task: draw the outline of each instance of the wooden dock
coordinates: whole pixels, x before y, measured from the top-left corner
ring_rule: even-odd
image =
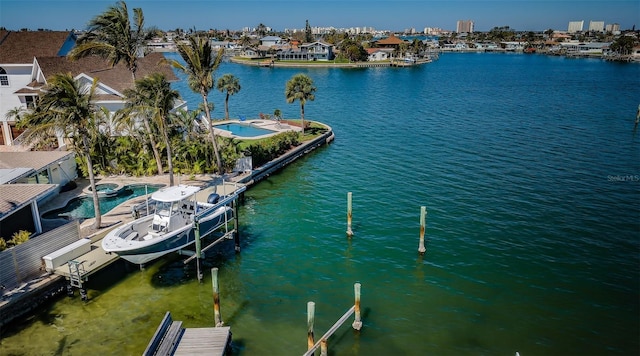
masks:
[[[173,321],[169,311],[165,315],[144,352],[142,356],[163,355],[224,355],[231,342],[231,334],[230,327],[187,328],[182,328],[182,321]]]
[[[119,256],[115,254],[110,254],[104,251],[99,240],[91,244],[91,250],[87,253],[75,258],[74,261],[80,263],[83,268],[82,278],[85,282],[90,275],[91,275],[106,267],[117,260]],[[55,268],[53,273],[59,275],[63,276],[68,279],[71,277],[70,269],[68,264],[63,265]]]

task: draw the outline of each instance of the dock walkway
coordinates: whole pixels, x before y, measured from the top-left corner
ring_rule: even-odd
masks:
[[[231,342],[231,334],[230,327],[185,328],[182,328],[182,321],[173,321],[170,312],[166,312],[164,317],[147,347],[142,356],[163,355],[224,355]]]

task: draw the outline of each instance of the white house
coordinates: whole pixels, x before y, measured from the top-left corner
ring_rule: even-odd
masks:
[[[16,121],[14,116],[8,114],[18,108],[26,108],[32,106],[37,95],[37,90],[42,85],[34,80],[34,75],[40,74],[35,71],[35,55],[51,57],[64,57],[75,43],[76,38],[72,32],[50,31],[19,31],[19,32],[0,30],[0,145],[11,145],[13,141],[22,132],[16,129]]]
[[[260,39],[260,45],[269,47],[273,46],[277,46],[283,44],[283,41],[281,37],[275,36],[266,36]]]
[[[316,41],[317,42],[299,45],[298,47],[292,46],[286,47],[276,53],[279,60],[295,60],[318,61],[326,61],[334,59],[333,46],[325,43]]]
[[[90,86],[94,78],[98,80],[95,103],[113,113],[125,105],[124,90],[133,87],[133,78],[131,73],[122,62],[114,67],[100,57],[86,57],[76,61],[70,61],[65,55],[74,47],[76,38],[71,32],[27,31],[13,32],[0,30],[0,73],[5,72],[4,76],[0,75],[0,121],[3,127],[0,145],[14,145],[20,132],[15,129],[16,119],[11,113],[18,109],[27,109],[33,104],[39,92],[47,83],[47,79],[57,73],[71,73],[73,77]],[[170,66],[161,62],[164,57],[161,53],[152,52],[138,59],[137,65],[136,78],[141,78],[155,72],[163,73],[171,81],[178,80]],[[186,102],[180,101],[174,109],[186,107]],[[113,124],[107,129],[114,130]]]
[[[368,58],[367,60],[372,62],[375,61],[382,61],[389,60],[392,58],[394,50],[393,48],[368,48],[366,50],[368,54]]]

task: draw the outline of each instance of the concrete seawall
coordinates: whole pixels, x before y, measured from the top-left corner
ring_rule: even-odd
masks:
[[[246,184],[248,188],[254,184],[268,177],[272,174],[280,170],[300,157],[313,150],[323,145],[328,144],[334,139],[334,134],[332,130],[329,126],[322,124],[329,130],[320,136],[310,141],[308,141],[300,145],[279,157],[255,169],[248,175],[240,177],[237,181],[241,183]]]

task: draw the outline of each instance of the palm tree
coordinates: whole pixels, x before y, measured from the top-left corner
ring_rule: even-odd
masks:
[[[286,84],[285,95],[287,103],[292,103],[296,100],[299,100],[301,110],[302,134],[304,135],[305,122],[304,121],[304,107],[307,100],[313,101],[315,97],[314,93],[316,89],[311,78],[304,74],[300,73],[293,76]]]
[[[130,19],[128,9],[125,1],[118,1],[115,6],[110,6],[105,12],[96,16],[90,21],[87,32],[78,38],[77,45],[70,52],[68,57],[73,60],[93,55],[97,55],[107,60],[112,67],[123,61],[132,76],[132,82],[136,83],[137,59],[143,54],[143,48],[151,33],[144,29],[144,16],[141,8],[133,8],[133,23]],[[156,143],[150,130],[147,115],[140,115],[146,129],[158,168],[158,173],[162,175],[162,165]]]
[[[225,104],[225,119],[228,120],[229,118],[228,102],[231,95],[238,93],[241,89],[240,83],[238,78],[231,74],[226,74],[217,80],[217,89],[222,92],[226,91]]]
[[[101,228],[101,216],[93,169],[93,164],[90,153],[91,143],[90,145],[91,128],[97,128],[96,123],[97,118],[100,113],[93,101],[98,81],[94,80],[91,86],[86,86],[77,81],[69,74],[56,74],[49,80],[33,111],[23,117],[18,125],[29,128],[25,133],[25,140],[29,142],[36,141],[56,133],[62,133],[71,140],[73,150],[84,158],[86,162],[95,211],[95,219],[94,228]]]
[[[156,161],[157,171],[159,175],[163,175],[163,168],[160,154],[153,130],[149,119],[153,114],[153,108],[150,108],[148,104],[150,95],[149,88],[143,83],[136,81],[134,89],[127,89],[123,92],[127,101],[124,108],[121,109],[116,113],[115,120],[119,128],[126,123],[130,128],[135,130],[140,118],[144,126],[144,130]]]
[[[143,29],[144,19],[142,8],[133,8],[133,29],[126,3],[120,0],[114,6],[110,6],[105,12],[97,16],[90,21],[87,32],[79,37],[76,46],[70,52],[68,56],[73,60],[92,55],[97,55],[107,60],[112,67],[123,61],[131,74],[134,82],[136,78],[137,60],[148,37],[147,32]]]
[[[203,102],[202,106],[208,123],[210,138],[212,142],[218,170],[220,174],[224,173],[222,161],[213,127],[208,99],[208,95],[210,91],[214,86],[214,74],[223,60],[224,48],[222,48],[214,55],[210,42],[207,38],[191,36],[188,43],[178,44],[177,49],[180,55],[187,64],[184,65],[176,60],[170,60],[172,66],[187,75],[187,81],[191,90],[201,95]]]
[[[127,103],[124,110],[125,114],[136,113],[143,117],[149,116],[162,136],[166,148],[170,185],[174,186],[173,166],[171,144],[169,139],[168,130],[170,113],[180,96],[178,91],[171,89],[170,84],[166,79],[164,75],[159,73],[155,73],[136,81],[134,89],[125,90],[124,94],[127,98]],[[159,174],[163,175],[162,163],[160,159],[157,147],[153,147],[159,169]],[[146,119],[148,135],[153,138],[153,133]]]

